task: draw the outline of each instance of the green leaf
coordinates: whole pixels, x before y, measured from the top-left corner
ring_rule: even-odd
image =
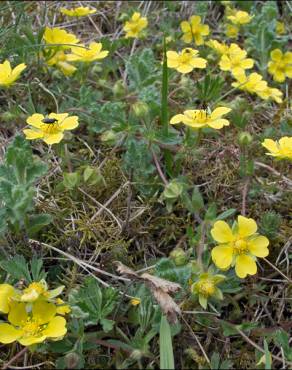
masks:
[[[63,175],[64,179],[63,180],[63,184],[66,189],[71,190],[75,189],[79,184],[80,180],[80,174],[77,172],[73,172],[71,173],[64,173]]]
[[[192,205],[195,212],[200,210],[204,208],[204,201],[199,189],[197,186],[194,186],[192,194]]]
[[[35,215],[29,216],[28,221],[26,227],[29,237],[32,237],[40,230],[45,226],[51,223],[53,218],[52,217],[51,215],[47,214],[39,214]]]
[[[165,316],[161,316],[160,333],[160,342],[159,340],[160,348],[160,369],[173,369],[175,368],[174,363],[174,358],[173,353],[172,342],[170,326]]]
[[[216,218],[216,220],[223,220],[231,216],[237,212],[237,209],[231,208],[219,214]]]
[[[270,370],[272,367],[272,360],[271,355],[269,351],[268,346],[266,339],[264,339],[264,343],[265,357],[265,368],[266,370]]]
[[[206,299],[203,295],[199,294],[199,297],[198,295],[200,305],[205,309],[207,308],[207,302],[208,304],[207,297]]]
[[[31,278],[28,266],[26,262],[24,257],[19,255],[15,255],[12,259],[4,261],[1,261],[0,264],[1,268],[11,275],[13,278],[19,280],[24,279],[28,282],[31,282]]]
[[[35,281],[39,281],[43,279],[45,279],[47,274],[42,270],[43,266],[43,262],[42,259],[38,259],[34,255],[30,264],[31,266],[30,271],[31,269],[32,280]]]

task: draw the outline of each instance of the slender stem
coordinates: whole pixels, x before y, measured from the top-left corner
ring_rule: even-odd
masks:
[[[164,132],[167,136],[168,132],[168,74],[167,59],[166,46],[165,37],[164,35],[163,44],[163,56],[162,77],[162,81],[161,102],[161,120],[163,127]]]
[[[19,358],[27,352],[28,348],[29,347],[25,347],[20,351],[6,363],[4,364],[2,368],[3,370],[6,369]]]
[[[292,283],[292,280],[284,274],[275,266],[269,261],[265,258],[262,259],[268,264],[276,271],[282,276],[290,283]]]
[[[166,187],[168,184],[168,182],[160,166],[159,162],[155,153],[153,149],[151,148],[150,148],[153,158],[157,171],[160,177],[165,185]]]

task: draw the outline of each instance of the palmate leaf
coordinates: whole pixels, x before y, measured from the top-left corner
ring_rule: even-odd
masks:
[[[0,233],[5,231],[7,225],[12,227],[13,231],[19,232],[21,228],[25,226],[27,230],[31,229],[32,233],[49,222],[48,215],[44,223],[44,217],[42,216],[37,228],[35,218],[30,225],[29,213],[34,209],[33,198],[35,193],[34,184],[37,179],[46,173],[47,169],[47,165],[42,162],[38,159],[34,157],[29,143],[22,136],[17,136],[8,148],[5,156],[4,163],[0,165],[0,202],[2,205],[2,214],[4,218],[1,223],[0,228]]]
[[[86,279],[82,287],[74,296],[72,303],[76,306],[82,311],[81,315],[84,319],[85,325],[90,325],[100,323],[102,326],[104,331],[111,331],[114,322],[108,318],[116,306],[118,299],[118,293],[115,289],[110,287],[106,288],[102,288],[97,284],[96,280],[90,277],[91,278]]]

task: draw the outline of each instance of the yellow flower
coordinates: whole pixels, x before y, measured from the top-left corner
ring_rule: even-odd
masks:
[[[235,76],[239,75],[244,74],[245,70],[248,69],[252,68],[254,64],[254,60],[250,58],[246,58],[247,54],[247,52],[246,51],[241,49],[237,44],[233,43],[232,43],[229,48],[228,55],[226,54],[222,55],[219,65],[220,69],[224,71],[231,71],[231,73]]]
[[[246,91],[250,93],[254,93],[258,94],[264,91],[267,87],[267,82],[262,79],[262,76],[256,73],[251,73],[248,77],[244,74],[238,75],[236,76],[237,82],[232,82],[232,86],[244,91]]]
[[[210,40],[206,42],[206,45],[213,49],[215,51],[220,55],[224,55],[229,53],[229,46],[227,44],[218,42],[217,40],[211,39]]]
[[[64,288],[64,286],[60,286],[57,288],[52,290],[48,290],[48,287],[46,282],[43,278],[41,281],[37,282],[33,282],[26,288],[25,288],[20,296],[20,301],[23,302],[34,302],[39,299],[41,298],[42,299],[51,300],[61,294]]]
[[[271,139],[265,139],[261,146],[263,146],[267,149],[268,149],[270,153],[265,153],[268,155],[275,157],[279,159],[288,159],[292,160],[292,137],[289,137],[285,136],[287,137],[282,137],[278,142]]]
[[[13,69],[11,67],[11,63],[7,60],[3,62],[5,63],[0,63],[0,86],[7,87],[8,87],[14,83],[20,76],[21,72],[26,68],[26,64],[22,63],[18,65]]]
[[[132,298],[130,301],[131,305],[135,306],[140,304],[141,303],[141,299],[139,298]]]
[[[194,49],[190,48],[186,48],[182,50],[182,51],[178,53],[174,51],[167,51],[167,64],[169,68],[173,68],[177,70],[179,72],[184,74],[187,73],[191,72],[194,68],[206,68],[207,60],[203,58],[198,57],[198,51]]]
[[[78,69],[66,61],[70,60],[68,58],[69,54],[65,54],[64,51],[60,50],[62,51],[57,51],[53,57],[49,59],[46,63],[50,66],[55,66],[66,76],[70,76]]]
[[[202,307],[205,308],[207,307],[207,300],[212,297],[222,300],[223,296],[221,290],[217,287],[217,283],[218,284],[224,280],[225,280],[225,276],[217,274],[218,275],[213,275],[212,273],[208,272],[204,273],[201,273],[198,278],[198,280],[191,285],[191,291],[194,295],[198,295],[199,297],[199,301]]]
[[[268,64],[268,69],[269,73],[273,76],[274,81],[281,82],[279,83],[284,82],[286,77],[291,78],[292,78],[292,52],[286,52],[284,55],[280,49],[275,49],[271,52],[270,57],[271,55],[271,60]]]
[[[233,38],[237,38],[239,31],[239,27],[235,25],[229,24],[226,25],[226,29],[225,33],[227,37]]]
[[[195,129],[198,129],[206,127],[210,127],[214,129],[220,129],[224,126],[227,126],[231,123],[227,119],[223,119],[222,116],[230,112],[232,109],[225,107],[218,107],[210,114],[205,110],[187,110],[182,114],[175,115],[170,121],[170,124],[184,123],[185,125]]]
[[[74,34],[69,33],[62,29],[58,28],[52,28],[46,27],[43,37],[44,41],[45,40],[46,44],[51,44],[55,45],[56,48],[61,49],[70,49],[72,45],[76,45],[79,41]]]
[[[233,24],[237,25],[241,25],[249,23],[253,17],[254,16],[250,16],[247,12],[243,11],[238,11],[233,15],[227,16],[227,20],[228,18]]]
[[[269,241],[266,237],[257,234],[257,223],[251,218],[247,218],[242,216],[238,216],[238,220],[231,229],[227,223],[223,221],[216,221],[211,231],[212,238],[219,243],[219,246],[214,247],[211,253],[214,264],[219,268],[225,270],[235,265],[235,271],[238,277],[245,278],[248,274],[253,275],[257,273],[256,257],[266,257],[269,253],[268,249]]]
[[[68,117],[68,113],[57,114],[55,113],[50,113],[48,117],[45,118],[44,115],[36,113],[29,117],[26,121],[33,128],[29,129],[24,129],[23,131],[25,135],[27,140],[43,139],[45,143],[49,144],[53,144],[58,143],[62,140],[64,135],[64,131],[69,130],[75,129],[78,125],[78,117],[74,116]]]
[[[93,42],[91,43],[90,43],[88,48],[87,48],[83,45],[79,45],[83,47],[73,47],[71,48],[72,54],[67,55],[67,61],[71,61],[92,62],[96,60],[104,59],[108,54],[110,52],[106,50],[101,51],[102,49],[102,44],[100,43]]]
[[[196,15],[190,17],[189,21],[184,21],[180,23],[180,26],[183,33],[182,40],[187,43],[191,43],[194,41],[196,45],[200,45],[204,44],[204,41],[203,36],[205,36],[209,35],[210,31],[209,30],[209,26],[201,23],[201,17]]]
[[[60,12],[65,15],[72,17],[80,17],[85,16],[96,13],[96,10],[92,9],[91,9],[88,7],[84,7],[80,6],[82,7],[76,7],[71,9],[61,8],[60,7]]]
[[[25,303],[14,303],[11,308],[8,317],[10,324],[6,323],[0,323],[0,343],[8,344],[17,341],[24,346],[29,346],[33,344],[44,342],[48,338],[52,338],[55,340],[60,340],[67,333],[66,324],[66,320],[60,316],[56,316],[56,308],[54,304],[43,301],[37,301],[32,307],[31,311],[27,312]]]
[[[141,15],[139,12],[135,12],[132,16],[130,20],[126,22],[123,28],[123,29],[126,33],[125,38],[138,38],[140,35],[141,31],[147,27],[148,23],[148,21],[146,17],[141,17]]]
[[[280,90],[276,88],[272,88],[267,86],[263,91],[259,91],[257,94],[263,99],[265,100],[270,99],[274,100],[276,103],[280,104],[283,102],[282,98],[283,94]]]
[[[285,24],[283,22],[277,21],[276,24],[276,33],[279,35],[285,34],[286,32]]]
[[[8,284],[0,284],[0,312],[3,313],[7,313],[9,312],[11,300],[17,295],[17,293],[13,286],[12,286]]]

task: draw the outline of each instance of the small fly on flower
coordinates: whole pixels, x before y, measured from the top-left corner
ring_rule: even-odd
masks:
[[[54,124],[54,123],[58,122],[58,120],[54,118],[44,118],[42,121],[43,123],[48,124]]]

